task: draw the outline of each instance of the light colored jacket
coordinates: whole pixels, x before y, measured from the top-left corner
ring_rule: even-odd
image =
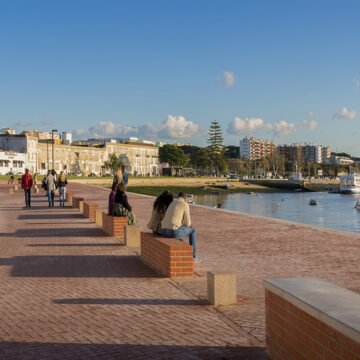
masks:
[[[49,174],[46,179],[46,182],[48,191],[54,191],[56,188],[56,181],[55,177],[51,174]]]
[[[165,216],[161,224],[162,229],[166,229],[175,230],[182,226],[190,226],[191,224],[189,205],[187,203],[184,198],[179,198],[172,202],[169,206],[165,214]]]
[[[152,230],[156,233],[161,234],[161,223],[163,219],[165,214],[164,212],[160,212],[153,208],[152,211],[151,219],[150,219],[148,224],[147,225],[148,228]]]

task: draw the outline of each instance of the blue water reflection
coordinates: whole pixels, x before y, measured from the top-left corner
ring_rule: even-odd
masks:
[[[360,211],[357,211],[354,207],[356,200],[360,197],[351,195],[331,194],[323,192],[312,193],[308,192],[298,193],[292,193],[280,193],[244,194],[214,195],[194,196],[196,204],[216,207],[218,203],[222,203],[222,208],[238,212],[298,222],[330,228],[355,232],[360,232]],[[309,206],[309,199],[316,199],[319,204],[315,206]]]

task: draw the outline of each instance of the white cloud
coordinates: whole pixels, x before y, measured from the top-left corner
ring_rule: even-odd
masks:
[[[186,120],[183,116],[179,115],[179,116],[168,115],[167,120],[161,125],[157,135],[161,138],[170,139],[186,139],[191,137],[197,133],[199,128],[198,125]]]
[[[308,112],[308,116],[311,117],[313,117],[314,116],[314,112]]]
[[[295,124],[286,122],[287,121],[279,121],[279,122],[274,124],[274,136],[279,137],[287,136],[288,135],[292,133],[296,132],[297,129]]]
[[[218,76],[217,80],[220,85],[227,87],[233,86],[235,83],[235,76],[233,72],[225,71],[224,71]]]
[[[360,80],[358,78],[354,78],[353,81],[353,82],[357,88],[360,84]]]
[[[179,116],[169,115],[167,118],[162,124],[158,125],[146,124],[136,127],[132,126],[115,124],[111,122],[99,122],[98,124],[87,129],[78,129],[74,130],[74,136],[80,139],[91,138],[103,138],[105,129],[105,137],[118,137],[133,136],[146,139],[185,139],[190,138],[198,133],[199,129],[198,125],[190,121],[186,120],[186,118],[180,115]]]
[[[228,134],[241,136],[244,135],[252,135],[258,132],[267,132],[273,130],[274,137],[281,137],[289,135],[292,133],[303,130],[308,130],[312,131],[316,128],[318,124],[315,120],[306,120],[299,124],[295,124],[284,121],[280,121],[273,124],[269,123],[265,123],[262,119],[258,118],[242,119],[236,116],[229,124],[227,130]]]
[[[40,121],[41,125],[45,126],[48,125],[52,125],[53,123],[53,119],[49,118],[45,118]]]
[[[20,121],[14,124],[15,129],[16,128],[18,128],[23,129],[29,125],[29,123],[24,121]]]
[[[300,130],[308,129],[312,131],[316,129],[318,124],[315,120],[311,120],[311,121],[304,120],[300,125],[297,125],[297,129]]]
[[[235,117],[229,124],[227,131],[229,134],[242,135],[249,135],[254,134],[261,131],[267,131],[272,129],[272,125],[271,124],[267,124],[260,118],[248,118],[242,119],[239,117]]]
[[[343,119],[352,119],[356,116],[356,112],[354,110],[352,111],[347,111],[349,110],[345,107],[343,107],[340,112],[336,113],[334,113],[333,118],[338,120]]]

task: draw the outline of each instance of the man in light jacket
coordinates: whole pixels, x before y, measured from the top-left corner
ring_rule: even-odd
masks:
[[[162,232],[163,236],[168,237],[174,237],[178,239],[182,239],[187,236],[189,236],[189,242],[193,249],[193,260],[197,262],[202,260],[196,256],[196,232],[195,228],[191,227],[191,223],[189,206],[186,201],[186,193],[180,192],[177,199],[170,204],[166,212],[161,224]]]

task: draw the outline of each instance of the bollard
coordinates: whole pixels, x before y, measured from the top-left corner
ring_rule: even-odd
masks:
[[[15,191],[19,190],[18,189],[18,185],[15,185],[14,188]]]
[[[85,201],[81,200],[79,202],[79,210],[82,214],[83,212],[83,206],[84,202]]]
[[[14,189],[12,188],[9,189],[9,194],[13,194],[14,193]]]
[[[217,271],[218,272],[207,272],[207,284],[208,302],[216,306],[221,305],[230,305],[236,303],[236,274],[233,273]]]
[[[130,225],[126,225],[125,228],[125,246],[129,247],[138,248],[140,247],[141,239],[141,228],[140,226]]]
[[[102,227],[103,225],[102,218],[103,220],[102,213],[105,212],[106,214],[106,211],[102,209],[95,209],[95,222],[97,225]]]

